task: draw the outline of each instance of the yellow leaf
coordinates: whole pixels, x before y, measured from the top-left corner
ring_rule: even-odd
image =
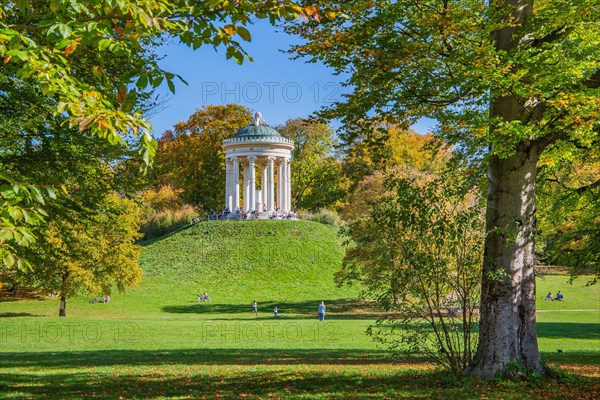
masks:
[[[79,124],[79,130],[82,131],[86,130],[92,122],[90,119],[83,119]]]
[[[230,35],[233,35],[237,31],[235,26],[231,25],[227,25],[223,28],[224,30],[224,31]]]
[[[65,52],[64,50],[65,56],[68,56],[73,53],[76,48],[77,48],[78,44],[77,42],[74,42],[72,43],[66,47]]]
[[[318,12],[315,6],[306,6],[304,9],[308,15],[313,15]]]

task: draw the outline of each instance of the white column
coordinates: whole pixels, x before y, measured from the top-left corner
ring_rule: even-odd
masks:
[[[278,180],[280,183],[280,192],[279,190],[280,198],[278,205],[279,207],[282,212],[285,212],[286,202],[285,196],[286,190],[285,191],[286,180],[285,163],[284,159],[281,159],[279,173],[280,171],[280,177],[279,175]]]
[[[255,192],[256,200],[256,206],[255,210],[258,212],[262,211],[263,209],[262,194],[262,189],[258,189],[258,187]]]
[[[290,159],[286,159],[286,191],[285,197],[286,199],[286,208],[288,212],[292,209],[291,202],[291,161]]]
[[[267,198],[267,207],[269,212],[272,212],[274,209],[274,157],[268,157],[268,175]]]
[[[232,180],[233,194],[232,192],[233,200],[233,209],[230,211],[233,211],[239,207],[240,203],[240,198],[239,175],[239,161],[238,157],[233,157],[233,173]]]
[[[226,169],[225,174],[226,174],[225,191],[225,208],[230,208],[230,204],[231,184],[231,174],[232,170],[231,165],[229,158],[226,158],[225,161],[226,165]]]
[[[244,189],[243,200],[243,211],[246,212],[250,209],[248,208],[249,202],[249,181],[248,164],[244,164],[243,171],[243,185]]]
[[[261,187],[262,203],[263,207],[268,207],[267,203],[268,199],[267,191],[268,185],[268,168],[267,164],[263,164],[261,167],[262,172],[261,181]],[[263,209],[262,209],[258,211],[263,211]]]
[[[281,201],[281,210],[282,212],[286,212],[288,211],[287,206],[287,166],[286,159],[282,159],[281,166]]]
[[[249,199],[248,210],[256,210],[256,186],[255,163],[257,157],[253,156],[248,157],[249,163]]]
[[[283,211],[282,191],[283,187],[283,164],[282,160],[279,160],[278,166],[277,177],[277,197],[276,201],[277,207],[277,209],[278,207],[280,212]]]

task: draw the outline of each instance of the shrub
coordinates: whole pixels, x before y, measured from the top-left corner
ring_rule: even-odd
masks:
[[[369,330],[375,340],[397,352],[417,352],[423,354],[455,373],[460,373],[472,359],[477,338],[473,333],[477,325],[483,251],[482,247],[484,234],[483,197],[478,189],[470,188],[459,173],[439,177],[414,171],[397,174],[392,173],[384,180],[385,190],[378,198],[372,199],[368,214],[350,222],[346,231],[356,245],[347,249],[343,269],[335,275],[339,282],[360,281],[367,289],[368,295],[377,300],[387,314],[378,321],[378,329]]]
[[[335,211],[323,209],[317,214],[315,214],[311,217],[311,221],[313,221],[336,227],[340,227],[341,223],[340,217]]]
[[[175,189],[169,185],[161,185],[160,187],[148,189],[141,194],[141,199],[145,206],[151,210],[176,210],[184,206],[179,196],[182,191],[181,189]]]
[[[141,229],[144,236],[144,240],[156,238],[176,230],[191,223],[193,218],[197,216],[196,210],[191,205],[184,205],[176,210],[169,209],[163,210],[152,210],[147,214],[145,222]]]

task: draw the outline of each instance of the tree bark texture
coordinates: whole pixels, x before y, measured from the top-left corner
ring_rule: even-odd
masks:
[[[541,358],[537,345],[535,295],[534,248],[536,201],[535,190],[538,160],[544,145],[540,142],[525,140],[516,145],[516,152],[508,157],[491,156],[488,168],[488,190],[486,214],[486,232],[480,313],[480,334],[478,348],[474,359],[464,373],[475,376],[492,377],[502,374],[512,362],[517,362],[530,371],[547,374],[548,370]],[[526,100],[513,95],[494,98],[490,106],[490,117],[492,121],[499,116],[502,121],[519,121],[524,124],[536,123],[540,110],[527,110],[524,106]],[[496,47],[509,53],[515,51],[517,26],[513,25],[497,31],[494,35]],[[533,9],[533,0],[504,0],[504,4],[513,8],[513,20],[518,23],[530,16]]]
[[[505,159],[493,158],[488,169],[488,194],[486,214],[487,237],[485,242],[482,293],[480,311],[480,336],[477,352],[471,364],[465,372],[470,375],[492,377],[503,373],[511,362],[519,362],[530,371],[544,374],[548,371],[538,351],[536,326],[534,255],[535,213],[535,186],[538,155],[538,150],[534,147],[517,152],[514,156]]]

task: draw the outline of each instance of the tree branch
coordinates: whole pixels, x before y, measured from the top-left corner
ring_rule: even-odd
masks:
[[[595,89],[600,87],[600,69],[598,69],[589,79],[583,82],[584,86],[585,86],[590,89]]]
[[[597,180],[587,185],[582,186],[574,190],[577,194],[581,194],[589,190],[600,187],[600,179]]]
[[[531,41],[531,46],[536,48],[540,47],[544,44],[551,43],[564,38],[568,36],[572,32],[574,28],[570,27],[567,28],[563,26],[555,30],[542,38],[536,38]]]

